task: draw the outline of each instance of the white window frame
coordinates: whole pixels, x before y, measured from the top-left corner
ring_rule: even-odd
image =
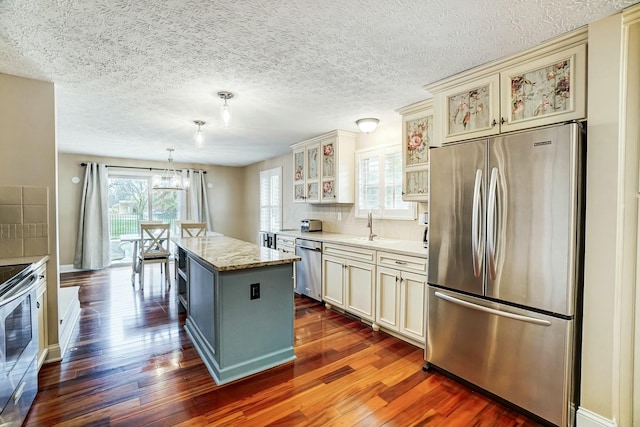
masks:
[[[282,227],[282,221],[283,217],[282,208],[283,204],[282,189],[282,167],[277,167],[271,169],[260,171],[259,186],[259,225],[260,231],[268,231],[273,232],[280,231]],[[263,209],[268,209],[268,217],[267,224],[263,224]],[[276,220],[277,224],[272,226],[274,213],[278,217]],[[276,198],[273,197],[273,190],[277,190]],[[277,189],[272,187],[276,185]],[[265,192],[269,192],[268,196]]]
[[[385,208],[385,175],[384,170],[386,155],[396,153],[401,153],[402,148],[400,144],[390,144],[356,151],[355,156],[355,182],[356,180],[355,215],[356,218],[366,218],[370,210],[373,217],[379,219],[402,220],[415,220],[417,216],[417,203],[413,202],[403,202],[407,204],[407,209],[389,209]],[[379,203],[377,209],[368,209],[360,207],[360,193],[361,189],[360,180],[360,163],[363,158],[378,157],[380,168],[378,172],[378,199]],[[402,173],[402,180],[404,177],[404,173]],[[402,168],[402,163],[399,167]]]

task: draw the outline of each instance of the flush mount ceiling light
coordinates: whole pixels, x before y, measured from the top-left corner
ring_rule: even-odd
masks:
[[[172,148],[166,148],[169,153],[167,167],[162,174],[153,176],[152,181],[152,189],[171,190],[186,190],[187,186],[186,182],[177,172],[173,165],[172,151],[176,151]]]
[[[198,128],[194,136],[194,139],[197,147],[199,148],[203,147],[204,143],[204,136],[201,127],[206,124],[206,122],[201,120],[196,120],[192,121],[198,126]]]
[[[221,112],[221,117],[225,128],[228,128],[231,120],[231,115],[230,108],[227,103],[227,99],[228,100],[234,97],[233,93],[226,91],[221,91],[217,93],[220,98],[224,100],[224,104],[222,105],[220,110]]]
[[[363,118],[355,121],[361,131],[367,133],[373,132],[377,127],[379,122],[379,119],[375,118]]]

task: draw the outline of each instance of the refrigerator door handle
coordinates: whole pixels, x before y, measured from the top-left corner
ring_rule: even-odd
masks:
[[[442,299],[468,308],[492,314],[499,316],[543,326],[551,326],[551,322],[544,320],[512,313],[504,311],[498,310],[468,302],[436,291],[435,296]]]
[[[483,248],[480,245],[483,240],[481,234],[481,228],[480,226],[482,214],[481,209],[481,193],[482,173],[482,169],[477,169],[476,172],[473,196],[472,215],[472,255],[474,276],[479,278],[482,273],[481,269],[482,265]]]
[[[487,212],[487,249],[488,259],[489,275],[492,280],[496,280],[496,218],[497,190],[498,170],[495,166],[491,172]]]

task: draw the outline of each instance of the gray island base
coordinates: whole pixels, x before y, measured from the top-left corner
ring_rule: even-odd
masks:
[[[185,330],[216,383],[221,385],[291,361],[295,359],[293,326],[294,318],[293,285],[293,264],[299,257],[223,236],[173,239],[178,247],[178,254],[184,261],[179,263],[179,276],[185,279],[186,297],[180,299],[187,311]],[[176,287],[180,293],[180,282]]]

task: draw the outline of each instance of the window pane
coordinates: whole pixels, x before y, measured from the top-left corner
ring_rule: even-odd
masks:
[[[138,221],[149,219],[148,204],[149,197],[148,178],[131,178],[119,177],[117,178],[109,178],[109,195],[108,193],[110,234],[112,239],[119,239],[122,234],[127,234],[138,233]]]
[[[282,188],[281,167],[260,172],[260,231],[280,231],[282,222]]]
[[[160,221],[170,224],[170,229],[174,229],[174,222],[179,219],[179,213],[181,212],[180,205],[181,198],[179,196],[182,191],[170,190],[152,190],[152,220]]]

